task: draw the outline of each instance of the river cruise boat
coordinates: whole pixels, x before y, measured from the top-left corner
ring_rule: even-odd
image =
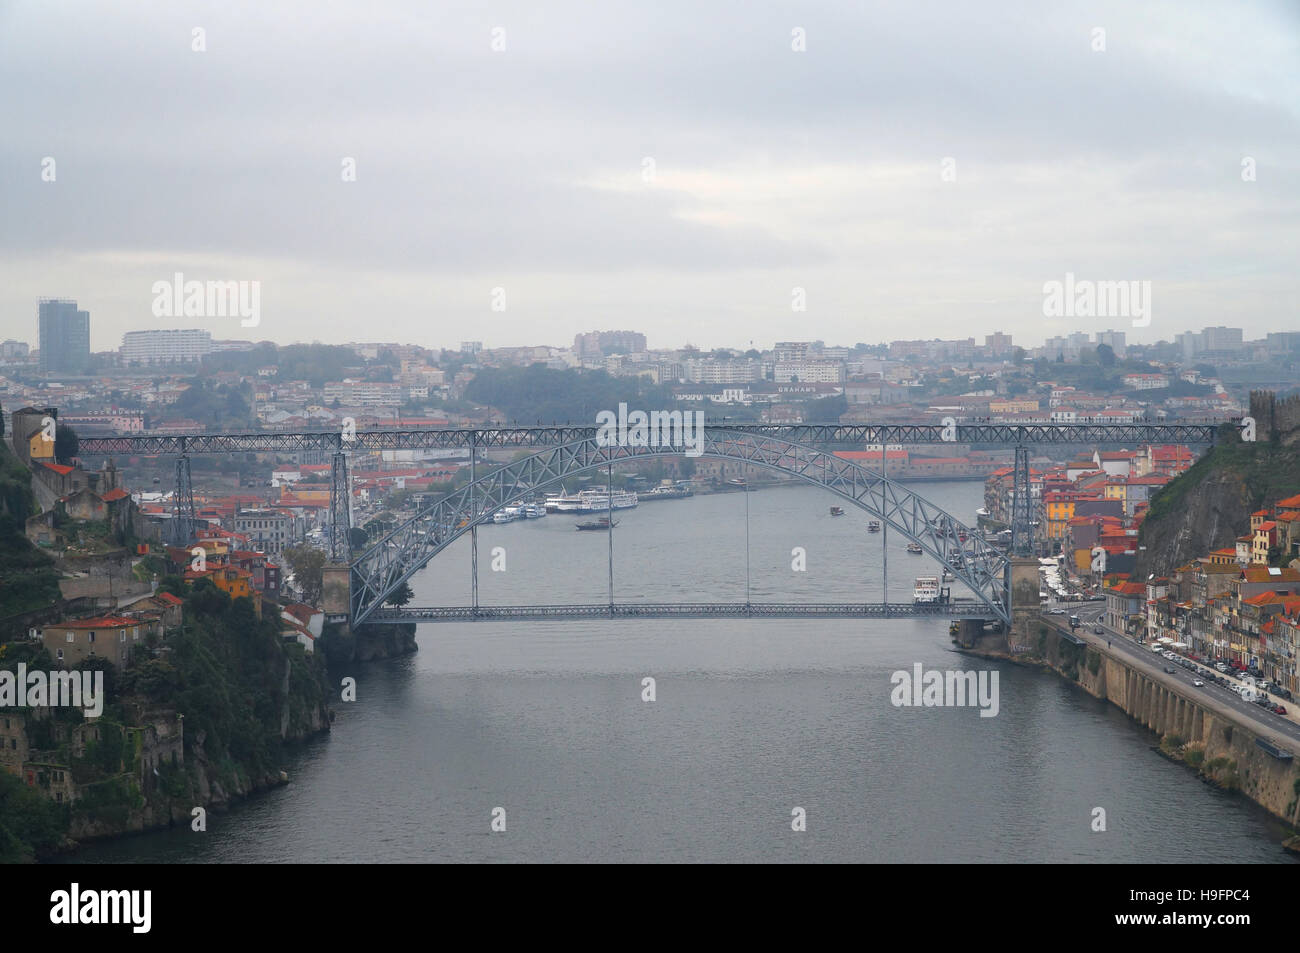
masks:
[[[916,578],[914,590],[914,604],[933,604],[938,602],[940,598],[940,581],[938,576],[924,576]]]

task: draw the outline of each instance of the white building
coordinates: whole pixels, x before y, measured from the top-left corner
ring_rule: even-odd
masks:
[[[210,332],[202,329],[159,329],[125,332],[119,354],[124,365],[149,365],[187,363],[196,363],[214,350]]]

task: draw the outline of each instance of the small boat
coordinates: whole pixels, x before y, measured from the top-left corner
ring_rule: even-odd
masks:
[[[613,521],[608,517],[602,517],[596,520],[576,524],[577,531],[594,531],[607,530],[617,526],[619,521]]]
[[[944,569],[942,573],[942,581],[946,583],[954,581],[954,574],[947,569]]]
[[[522,509],[523,515],[528,519],[533,519],[545,517],[547,513],[545,505],[541,503],[532,502],[525,505]]]
[[[877,520],[871,520],[868,524],[868,532],[873,533],[881,532],[881,523]]]
[[[914,554],[923,554],[923,549],[920,544],[911,541],[906,548],[907,552]]]
[[[844,515],[844,511],[842,507],[836,506],[830,506],[830,515],[834,517],[840,516]]]
[[[518,508],[513,506],[507,506],[493,515],[493,523],[498,524],[509,523],[521,518],[521,514]]]

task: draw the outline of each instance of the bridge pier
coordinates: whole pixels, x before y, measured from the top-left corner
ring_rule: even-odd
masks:
[[[349,621],[351,614],[350,582],[351,578],[351,567],[345,563],[328,563],[322,569],[322,609],[328,621]]]
[[[1011,596],[1012,625],[1007,637],[1010,651],[1014,654],[1036,651],[1038,643],[1038,628],[1041,624],[1040,581],[1038,572],[1039,564],[1036,558],[1016,556],[1010,560],[1008,586]]]

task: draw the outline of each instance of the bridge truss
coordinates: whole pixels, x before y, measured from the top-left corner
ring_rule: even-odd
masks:
[[[982,609],[1009,625],[1009,558],[948,513],[880,473],[818,448],[744,430],[706,428],[701,455],[731,460],[791,475],[830,491],[885,522],[943,564],[971,590]],[[417,513],[362,553],[351,565],[351,615],[353,623],[419,621],[396,610],[380,610],[386,597],[449,545],[509,503],[574,475],[628,461],[660,456],[681,456],[681,448],[602,446],[595,438],[594,434],[569,444],[545,449],[490,472]]]

